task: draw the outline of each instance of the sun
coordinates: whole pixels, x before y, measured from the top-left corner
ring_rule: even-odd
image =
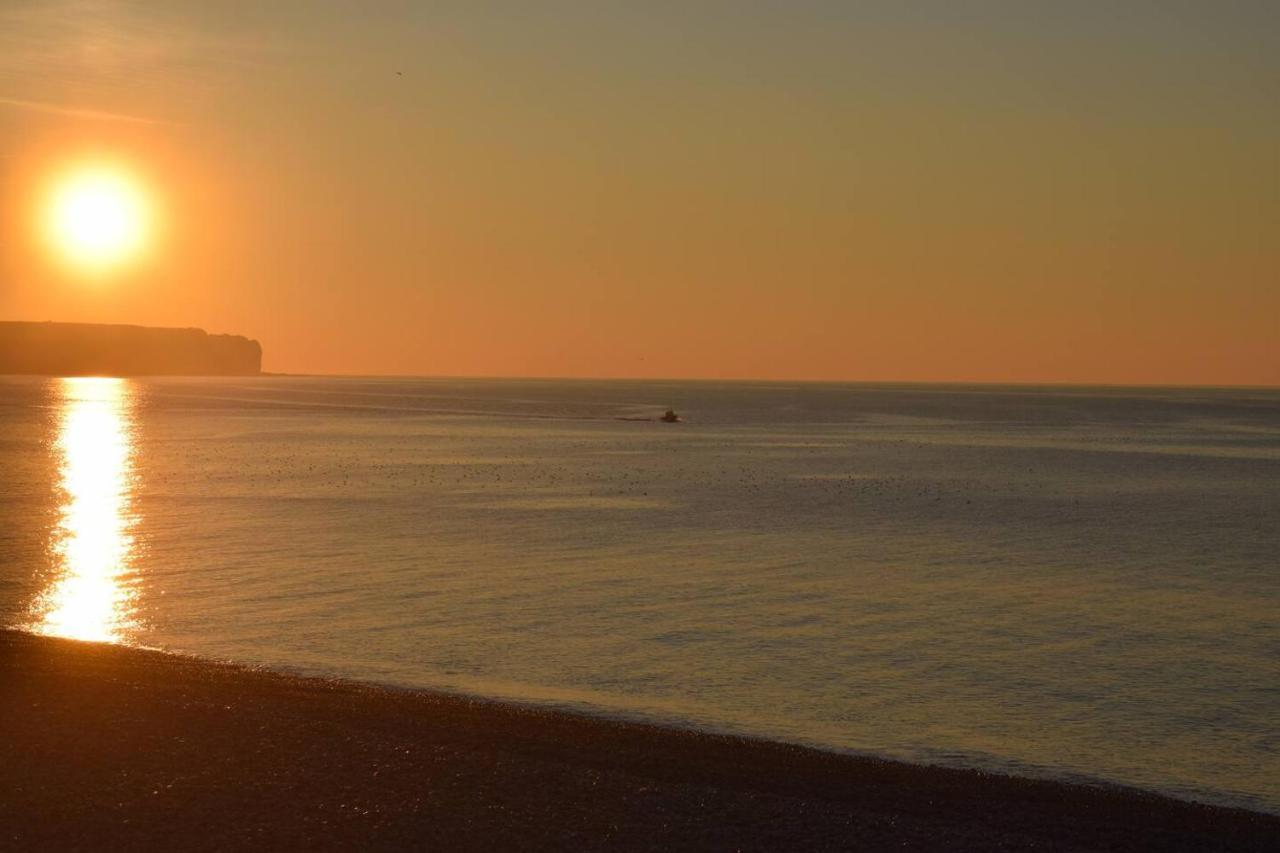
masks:
[[[46,225],[47,235],[54,249],[67,261],[76,266],[99,270],[114,267],[139,255],[147,242],[150,214],[146,194],[137,179],[120,167],[95,165],[76,168],[63,175],[54,185],[48,199]]]

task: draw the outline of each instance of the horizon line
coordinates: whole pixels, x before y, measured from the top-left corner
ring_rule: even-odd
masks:
[[[668,382],[836,385],[903,385],[926,386],[952,385],[969,386],[1038,388],[1050,387],[1067,388],[1166,389],[1240,390],[1280,391],[1280,385],[1187,383],[1095,382],[1072,380],[987,380],[941,379],[937,380],[774,378],[737,377],[733,378],[648,376],[644,377],[483,374],[346,373],[294,372],[262,370],[259,376],[291,378],[470,380],[592,382]]]

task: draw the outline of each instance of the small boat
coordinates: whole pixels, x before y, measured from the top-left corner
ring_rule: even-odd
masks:
[[[681,422],[681,418],[672,409],[668,409],[665,413],[659,420],[666,423],[676,423]]]

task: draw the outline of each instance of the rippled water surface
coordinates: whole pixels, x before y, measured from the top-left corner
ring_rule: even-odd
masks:
[[[0,621],[53,635],[135,643],[303,671],[565,704],[932,762],[1117,781],[1197,798],[1280,812],[1277,720],[1280,715],[1280,392],[708,383],[320,379],[276,377],[252,380],[0,379]],[[686,416],[680,425],[651,421],[669,406]]]

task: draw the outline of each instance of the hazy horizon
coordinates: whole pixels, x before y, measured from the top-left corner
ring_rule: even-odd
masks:
[[[631,382],[744,383],[776,384],[852,385],[926,387],[969,386],[976,387],[1118,389],[1254,390],[1269,391],[1280,390],[1280,385],[1151,383],[1052,381],[993,381],[958,379],[923,380],[873,379],[827,379],[803,377],[773,378],[745,376],[741,377],[689,376],[536,375],[398,373],[305,372],[263,370],[263,376],[368,379],[480,380],[515,380],[580,382]]]
[[[829,379],[801,376],[778,378],[755,376],[726,377],[692,375],[674,376],[652,375],[523,375],[488,373],[365,373],[336,370],[330,371],[288,371],[263,369],[260,375],[288,377],[450,380],[506,380],[606,382],[676,382],[844,385],[959,386],[1029,388],[1133,389],[1280,390],[1280,384],[1143,383],[1137,382],[1109,382],[1021,380],[921,379],[916,380],[885,378],[879,379]],[[168,329],[195,328],[213,335],[238,335],[234,330],[208,330],[197,326],[176,327],[142,327]],[[138,374],[133,378],[181,377],[183,374]],[[58,323],[63,321],[49,320],[25,321]],[[1,318],[0,322],[16,319],[22,322],[21,318]],[[130,326],[135,324],[123,322],[115,325]]]
[[[216,373],[201,369],[186,373],[167,370],[160,372],[110,372],[65,371],[55,374],[42,371],[7,370],[0,364],[0,374],[27,376],[48,376],[178,380],[195,377],[257,376],[286,378],[418,380],[435,381],[510,381],[586,383],[614,382],[623,383],[681,383],[782,385],[877,386],[912,388],[939,388],[966,387],[978,389],[1004,388],[1015,389],[1075,389],[1095,391],[1113,389],[1120,391],[1166,390],[1279,391],[1280,385],[1137,383],[1099,383],[1064,381],[988,381],[960,379],[929,380],[865,379],[827,379],[803,377],[774,378],[758,377],[672,376],[548,375],[394,373],[320,372],[264,370],[254,374]],[[121,322],[113,325],[165,331],[209,331],[196,327],[143,327]],[[216,331],[209,334],[215,337],[235,336],[236,332]],[[56,320],[26,322],[60,324]],[[0,325],[11,321],[0,318]],[[82,324],[92,326],[105,324]]]
[[[532,8],[408,3],[142,4],[104,0],[0,3],[0,318],[197,327],[260,339],[272,373],[1273,387],[1280,384],[1280,157],[1280,7],[1261,3],[1057,7],[1051,3],[767,4],[746,11],[720,2],[689,8],[560,3]],[[153,217],[134,261],[94,275],[49,251],[38,223],[42,201],[65,170],[91,160],[125,173]]]

